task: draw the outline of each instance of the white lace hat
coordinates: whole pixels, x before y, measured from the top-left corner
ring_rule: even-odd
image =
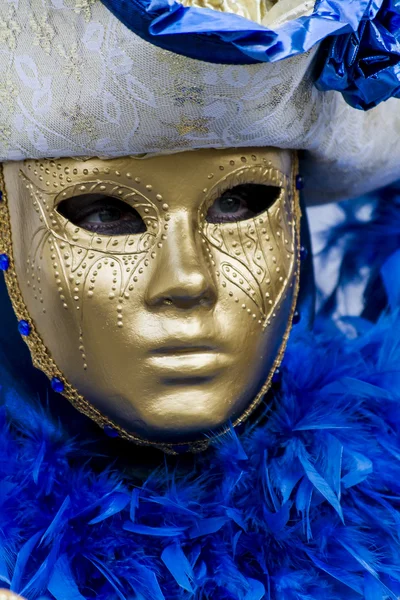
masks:
[[[337,91],[319,91],[314,85],[314,65],[318,44],[309,49],[303,43],[302,52],[288,52],[283,60],[245,64],[218,64],[184,56],[150,43],[129,29],[98,0],[1,0],[0,5],[0,161],[30,158],[72,156],[112,156],[148,153],[170,153],[186,149],[210,147],[273,146],[305,150],[302,163],[306,197],[310,202],[351,197],[393,181],[400,176],[400,106],[396,99],[391,99],[366,112],[352,108]],[[293,0],[279,0],[269,13],[264,4],[263,27],[279,33],[315,11],[310,3]],[[192,9],[210,14],[210,9]],[[248,20],[233,14],[236,19]]]

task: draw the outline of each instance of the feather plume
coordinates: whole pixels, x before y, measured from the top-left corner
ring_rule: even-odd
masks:
[[[239,434],[232,430],[205,453],[193,456],[168,457],[141,450],[136,460],[119,440],[111,440],[49,389],[47,380],[26,366],[26,380],[22,381],[13,370],[12,356],[24,361],[24,347],[12,342],[9,333],[0,342],[4,354],[0,363],[0,586],[25,593],[29,600],[290,600],[391,600],[400,596],[400,319],[398,303],[400,282],[390,278],[400,241],[400,213],[395,193],[389,203],[387,190],[383,196],[385,207],[376,205],[370,223],[360,223],[347,212],[347,257],[365,240],[360,255],[342,266],[340,285],[355,278],[364,264],[371,264],[385,291],[385,310],[373,310],[375,323],[365,316],[349,320],[354,335],[347,337],[323,311],[315,331],[293,330],[283,365],[281,385],[270,394],[256,424],[249,422]],[[6,306],[7,324],[14,319]]]

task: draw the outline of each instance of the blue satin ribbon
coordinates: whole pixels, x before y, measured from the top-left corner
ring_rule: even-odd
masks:
[[[399,0],[317,0],[312,15],[295,18],[274,31],[238,15],[202,8],[182,6],[177,0],[102,0],[103,4],[123,23],[135,33],[150,43],[173,52],[211,63],[242,64],[278,61],[307,51],[320,42],[324,42],[318,65],[317,86],[322,90],[334,89],[342,92],[347,102],[356,107],[366,109],[391,96],[398,96],[400,83],[399,52],[400,25],[399,18]]]
[[[136,34],[155,45],[186,56],[215,63],[236,64],[277,61],[306,51],[330,35],[336,35],[357,31],[359,25],[365,15],[371,13],[371,5],[380,6],[384,0],[352,0],[318,0],[311,16],[305,16],[288,22],[276,30],[272,30],[238,15],[204,8],[185,7],[175,0],[102,0],[103,4],[121,21]]]

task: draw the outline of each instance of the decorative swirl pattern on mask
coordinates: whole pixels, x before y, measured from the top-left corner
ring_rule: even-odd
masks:
[[[202,234],[207,243],[207,247],[215,252],[224,254],[227,259],[220,261],[220,269],[216,271],[217,277],[221,277],[234,288],[238,288],[241,292],[245,293],[249,300],[248,305],[242,303],[242,308],[266,328],[270,323],[270,318],[275,316],[275,309],[281,298],[287,291],[287,284],[293,273],[295,228],[292,218],[290,187],[287,177],[268,163],[264,166],[245,166],[230,174],[211,189],[200,212],[200,217],[202,224]],[[222,190],[249,182],[249,173],[252,181],[276,186],[281,188],[279,196],[270,208],[252,219],[230,223],[208,223],[205,219],[206,210]]]
[[[80,319],[82,324],[86,300],[92,298],[96,291],[96,282],[100,269],[111,270],[112,283],[108,296],[110,300],[117,299],[116,316],[118,327],[123,327],[123,300],[127,300],[151,259],[156,258],[155,247],[161,247],[166,233],[160,234],[161,222],[162,218],[168,220],[168,207],[160,194],[155,195],[155,202],[136,188],[116,184],[115,181],[97,180],[69,185],[55,197],[48,180],[41,175],[41,170],[48,176],[64,179],[64,173],[58,173],[56,162],[50,162],[54,169],[53,173],[40,162],[34,167],[29,163],[27,167],[35,178],[31,179],[21,171],[20,175],[30,193],[34,208],[41,224],[33,236],[31,252],[28,257],[26,271],[28,287],[32,286],[35,300],[44,303],[41,286],[41,265],[44,249],[48,243],[51,256],[54,276],[58,287],[59,297],[64,309],[74,308],[80,312]],[[110,236],[88,231],[71,223],[56,210],[59,202],[84,194],[101,194],[118,198],[135,208],[146,225],[146,231],[140,234]],[[87,370],[86,355],[83,337],[83,328],[81,325],[79,335],[79,348],[82,358],[83,368]],[[72,183],[68,166],[65,170],[66,183]],[[149,184],[145,186],[150,194],[153,187]],[[138,177],[136,183],[141,183]],[[157,204],[161,204],[160,210]]]

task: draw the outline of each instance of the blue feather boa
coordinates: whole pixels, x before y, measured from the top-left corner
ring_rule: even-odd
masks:
[[[38,599],[225,600],[383,600],[400,596],[400,316],[396,308],[373,324],[363,318],[351,320],[352,336],[343,335],[328,318],[320,319],[315,333],[298,330],[292,335],[284,362],[282,381],[268,398],[258,422],[248,423],[238,435],[233,431],[210,450],[198,456],[165,457],[116,440],[107,440],[103,433],[68,408],[63,398],[47,396],[47,384],[41,379],[42,390],[22,388],[23,382],[9,375],[11,369],[1,366],[0,469],[0,587],[10,588],[31,600]],[[400,266],[400,258],[396,252],[390,259],[392,269]]]

